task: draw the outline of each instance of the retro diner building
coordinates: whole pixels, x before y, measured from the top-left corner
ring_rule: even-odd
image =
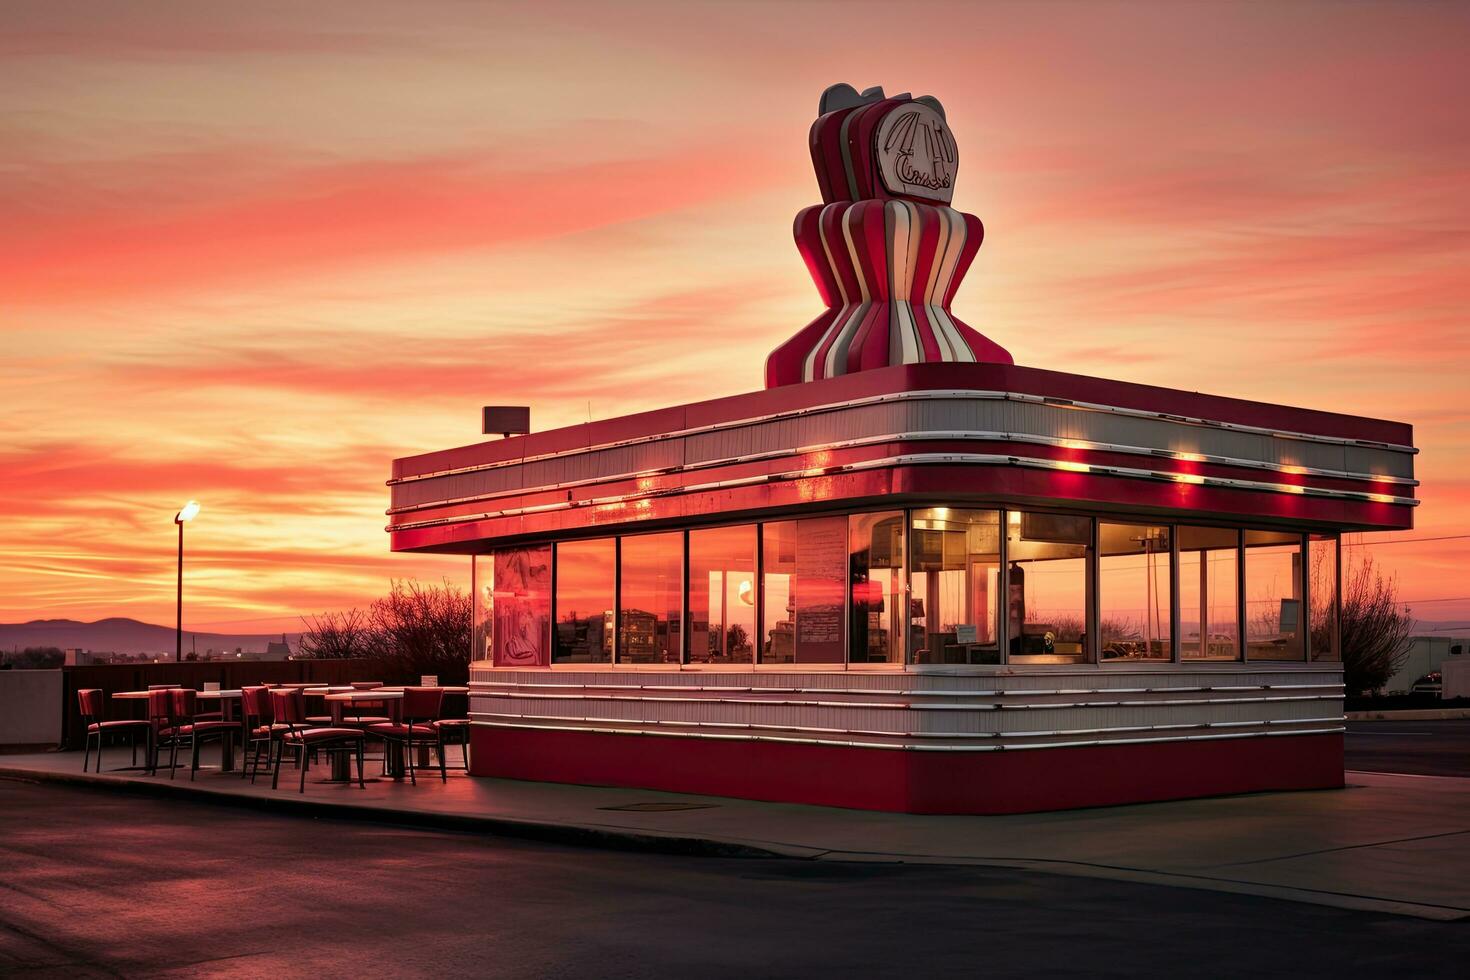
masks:
[[[982,239],[980,220],[950,208],[959,153],[938,101],[842,86],[824,92],[810,145],[823,202],[798,214],[794,234],[827,309],[769,357],[762,391],[399,459],[392,465],[390,531],[393,550],[470,555],[475,606],[471,684],[473,771],[480,775],[602,784],[923,813],[1004,813],[1270,789],[1341,786],[1343,715],[1337,628],[1341,531],[1411,528],[1414,500],[1412,429],[1404,424],[1014,366],[1008,353],[951,315],[950,302]]]

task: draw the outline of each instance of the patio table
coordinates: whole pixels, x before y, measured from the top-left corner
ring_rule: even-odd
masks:
[[[235,702],[239,702],[242,696],[240,689],[196,691],[196,700],[213,700],[221,702],[222,715],[229,712]],[[225,772],[234,771],[234,740],[230,738],[221,739],[221,760],[220,771]],[[113,692],[111,697],[118,700],[147,700],[150,692],[146,690]]]
[[[390,719],[395,723],[401,720],[401,701],[404,695],[404,686],[395,686],[361,690],[351,690],[333,691],[327,688],[305,689],[304,694],[323,696],[330,708],[334,725],[341,725],[344,706],[354,702],[383,703],[387,708]],[[384,756],[388,774],[395,779],[401,778],[407,773],[401,743],[385,742]],[[350,781],[350,761],[344,753],[334,753],[331,762],[333,780]],[[467,693],[470,688],[463,686],[447,686],[439,688],[446,693]],[[427,765],[427,747],[422,747],[423,757]]]

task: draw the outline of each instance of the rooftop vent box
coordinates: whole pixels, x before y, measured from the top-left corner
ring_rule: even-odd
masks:
[[[507,437],[513,434],[525,434],[530,432],[530,410],[528,406],[485,406],[482,410],[482,433],[487,434],[500,434]]]

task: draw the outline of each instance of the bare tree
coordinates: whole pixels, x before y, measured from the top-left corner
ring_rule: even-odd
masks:
[[[1345,689],[1350,696],[1379,690],[1407,659],[1413,621],[1408,608],[1398,605],[1396,580],[1385,577],[1370,554],[1361,554],[1345,564],[1342,577],[1343,587],[1340,634]]]
[[[304,630],[300,640],[300,651],[305,657],[317,659],[347,659],[373,657],[382,652],[378,633],[368,615],[358,608],[337,612],[326,612],[315,616],[303,617]]]
[[[462,684],[468,680],[471,616],[470,595],[445,580],[441,585],[426,585],[410,580],[393,582],[389,594],[373,602],[368,613],[381,655],[406,679],[415,679],[422,674],[437,674],[443,684]]]

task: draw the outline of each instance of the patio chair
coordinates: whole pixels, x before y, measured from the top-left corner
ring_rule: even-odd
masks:
[[[385,758],[387,743],[401,744],[411,784],[416,785],[415,767],[413,750],[415,746],[432,745],[437,749],[441,781],[447,782],[442,731],[433,724],[440,714],[444,695],[443,688],[408,687],[404,689],[399,721],[372,724],[367,730],[385,742]]]
[[[461,748],[462,767],[465,772],[469,771],[470,736],[471,724],[469,717],[438,719],[431,724],[439,731],[444,748],[450,744],[458,744]],[[458,737],[451,743],[448,737],[452,732]]]
[[[176,759],[179,744],[187,742],[191,750],[191,781],[195,780],[199,765],[200,745],[207,739],[233,739],[237,726],[236,722],[223,720],[218,712],[197,713],[197,691],[185,688],[176,688],[169,691],[172,701],[173,726],[169,734],[172,748],[172,759]],[[172,765],[169,778],[174,778]]]
[[[299,791],[303,793],[312,750],[356,752],[359,787],[365,789],[364,770],[364,744],[367,736],[361,729],[338,727],[315,728],[307,726],[303,693],[298,689],[272,689],[270,693],[272,711],[277,723],[287,725],[286,730],[281,735],[273,771],[272,788],[278,787],[282,759],[288,746],[296,752],[296,760],[301,774]]]
[[[92,740],[96,738],[97,746],[96,772],[102,772],[102,752],[105,736],[109,734],[128,734],[132,755],[132,764],[136,767],[136,752],[138,736],[143,735],[145,742],[145,756],[150,738],[151,724],[145,719],[130,719],[106,720],[102,717],[104,705],[103,691],[99,689],[81,689],[77,691],[80,716],[85,727],[84,752],[84,773],[88,770]]]
[[[254,686],[241,688],[241,703],[243,734],[241,774],[242,779],[248,777],[253,784],[260,768],[260,752],[263,747],[266,755],[265,769],[270,769],[282,735],[291,727],[274,721],[268,687],[263,686]]]

